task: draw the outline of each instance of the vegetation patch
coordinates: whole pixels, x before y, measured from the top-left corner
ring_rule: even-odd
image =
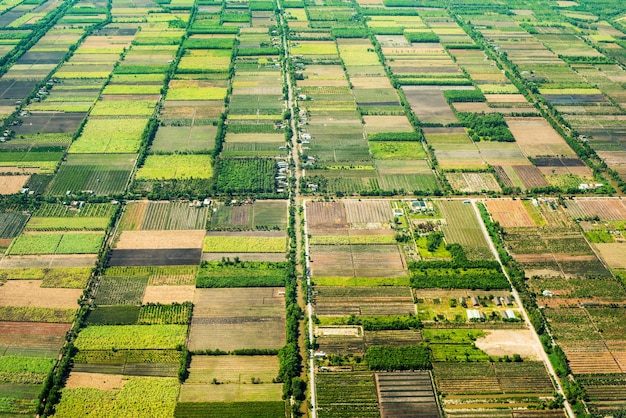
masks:
[[[124,384],[122,388],[109,391],[92,388],[63,389],[61,393],[61,401],[56,407],[55,417],[61,417],[76,418],[91,414],[95,416],[108,417],[132,416],[136,418],[165,418],[173,416],[180,385],[177,379],[173,378],[141,377],[131,377]]]
[[[184,345],[187,331],[187,326],[183,325],[142,325],[110,326],[105,325],[101,326],[88,326],[80,332],[75,344],[76,348],[80,350],[98,350],[123,349],[174,349],[180,346]]]
[[[389,346],[372,346],[367,349],[365,359],[371,370],[384,370],[388,371],[401,370],[426,370],[432,368],[429,349],[426,346],[418,345],[416,346],[393,347]]]
[[[149,155],[144,164],[137,172],[137,180],[178,179],[208,179],[213,176],[212,161],[211,156],[207,155],[185,155],[174,154],[170,155]]]
[[[205,236],[203,244],[203,252],[214,253],[281,253],[286,251],[286,239],[283,237],[245,236]]]
[[[233,262],[226,261],[218,262],[202,262],[196,280],[196,287],[203,288],[236,287],[281,287],[285,285],[285,281],[288,273],[288,263],[284,262],[243,262],[236,260]]]

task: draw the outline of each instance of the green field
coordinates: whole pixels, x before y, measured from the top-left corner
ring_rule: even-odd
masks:
[[[171,155],[149,155],[144,164],[139,170],[136,178],[139,180],[180,179],[208,179],[213,176],[212,161],[211,157],[207,155],[181,155],[173,154]]]
[[[57,418],[78,418],[90,414],[102,417],[111,417],[132,416],[138,418],[165,418],[173,416],[180,385],[175,378],[141,377],[130,377],[121,389],[108,391],[92,388],[63,389],[60,401],[53,416]]]
[[[123,349],[171,349],[184,344],[187,330],[187,326],[183,325],[128,325],[126,326],[91,326],[84,329],[80,332],[75,344],[79,350],[98,350]]]
[[[286,251],[286,239],[283,237],[245,236],[208,236],[204,238],[203,248],[203,252],[212,253],[282,253]]]

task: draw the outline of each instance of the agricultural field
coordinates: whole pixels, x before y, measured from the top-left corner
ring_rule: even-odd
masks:
[[[125,207],[123,216],[120,222],[121,230],[182,230],[205,229],[206,224],[209,211],[209,207],[197,207],[188,203],[182,202],[129,202]]]
[[[278,349],[284,344],[285,332],[285,324],[284,297],[282,288],[270,287],[263,288],[241,288],[197,289],[194,298],[194,314],[192,319],[188,346],[191,351],[216,350],[230,351],[240,349]],[[265,336],[259,340],[259,335]]]
[[[536,2],[427,2],[423,0],[291,1],[218,2],[207,0],[45,2],[8,0],[0,2],[0,325],[0,416],[117,417],[262,417],[308,416],[311,404],[321,417],[619,416],[625,405],[626,206],[620,197],[626,189],[626,94],[624,9],[617,0]],[[567,398],[575,413],[564,407],[561,395]]]

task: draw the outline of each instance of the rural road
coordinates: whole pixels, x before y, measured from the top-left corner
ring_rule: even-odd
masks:
[[[539,348],[539,352],[542,360],[546,366],[549,373],[555,384],[558,393],[563,397],[565,410],[569,418],[575,418],[576,416],[571,406],[566,397],[559,379],[545,351],[537,333],[530,320],[517,291],[513,285],[509,276],[500,258],[497,250],[488,232],[476,203],[477,199],[471,199],[471,203],[479,222],[482,231],[491,251],[498,262],[511,287],[516,304],[520,307],[525,324],[532,332],[535,342]]]
[[[300,197],[300,184],[301,174],[299,170],[300,162],[297,144],[298,134],[296,123],[296,119],[298,116],[294,99],[294,87],[290,76],[288,67],[290,58],[290,52],[288,46],[288,33],[284,30],[288,28],[285,22],[281,2],[277,2],[278,14],[280,20],[280,24],[283,29],[281,38],[284,53],[283,70],[287,87],[287,104],[288,108],[291,112],[290,124],[292,132],[291,143],[291,156],[293,164],[293,174],[295,181],[293,193],[294,203],[296,210],[296,240],[300,240],[301,232],[302,227],[304,230],[304,242],[300,242],[297,246],[298,251],[302,251],[301,246],[304,246],[306,264],[303,266],[305,278],[309,294],[305,295],[307,302],[306,308],[308,320],[308,328],[309,340],[313,341],[314,336],[313,331],[313,309],[310,296],[311,289],[310,270],[308,253],[308,234],[306,220],[306,206]],[[314,347],[309,349],[309,400],[310,404],[309,413],[310,418],[317,418],[316,386],[315,385],[315,368]],[[303,207],[302,224],[298,218],[298,209],[302,203]]]

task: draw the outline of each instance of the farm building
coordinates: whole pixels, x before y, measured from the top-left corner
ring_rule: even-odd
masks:
[[[432,204],[426,202],[426,201],[422,200],[418,200],[416,201],[412,201],[411,204],[411,208],[414,213],[431,211],[434,209],[433,208]]]
[[[502,318],[505,319],[513,320],[517,319],[517,318],[513,310],[509,309],[505,310],[507,311],[502,312]]]
[[[469,321],[484,321],[485,317],[484,313],[478,310],[474,309],[467,309],[466,312]]]

